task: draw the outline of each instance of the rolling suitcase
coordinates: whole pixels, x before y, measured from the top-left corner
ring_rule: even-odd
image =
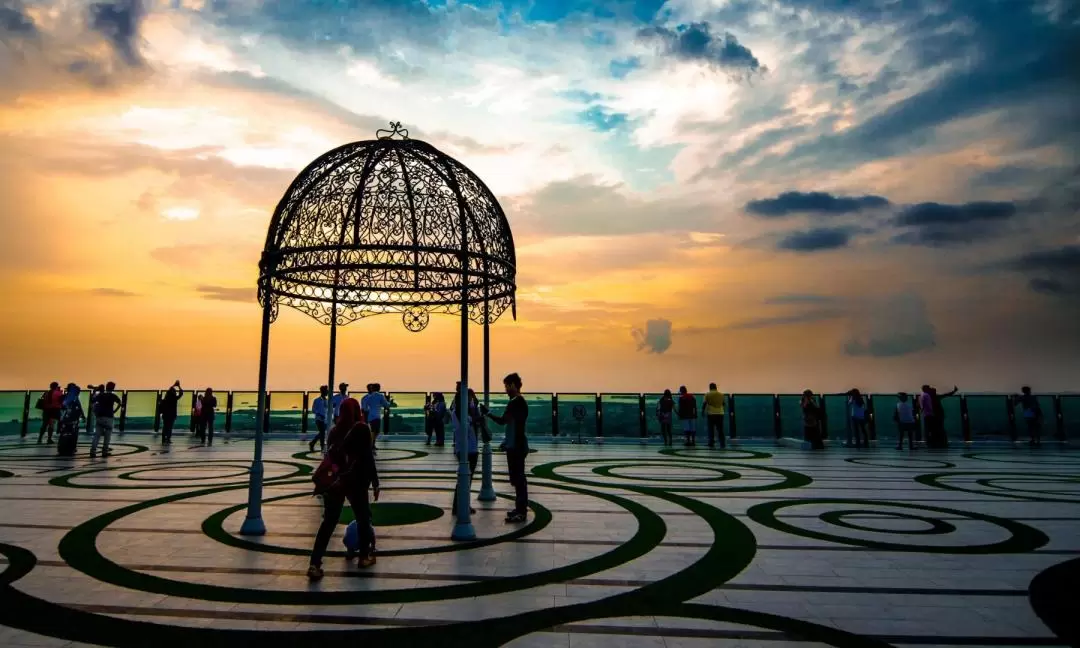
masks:
[[[57,442],[57,456],[73,457],[76,453],[77,449],[77,428],[69,424],[63,424],[59,432]]]

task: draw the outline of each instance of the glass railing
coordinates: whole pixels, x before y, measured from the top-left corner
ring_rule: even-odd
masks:
[[[557,408],[553,408],[553,393],[524,394],[529,406],[527,433],[534,438],[550,438],[555,430],[561,438],[602,436],[623,439],[639,439],[643,425],[649,438],[660,436],[656,407],[662,394],[610,393],[558,393]],[[1001,441],[1026,438],[1022,414],[1013,396],[994,394],[972,394],[942,399],[948,440]],[[803,439],[803,430],[800,394],[730,394],[724,433],[730,434],[734,422],[737,439],[775,440],[778,425],[781,437]],[[309,435],[315,431],[310,405],[318,395],[310,393],[306,404],[303,391],[269,392],[268,431],[271,435],[294,435],[303,431],[305,418]],[[1064,433],[1067,439],[1080,442],[1080,395],[1037,394],[1044,416],[1043,437],[1049,439]],[[431,395],[424,392],[397,392],[390,394],[397,405],[384,414],[384,433],[392,435],[422,435],[425,430],[424,406]],[[258,404],[256,392],[215,392],[218,402],[215,431],[254,432]],[[41,413],[33,406],[40,392],[30,392],[27,410],[27,391],[0,391],[0,435],[18,435],[24,427],[33,434],[40,426]],[[157,415],[159,391],[133,390],[121,393],[126,404],[121,414],[126,432],[145,433],[161,427]],[[896,441],[898,427],[893,419],[897,399],[895,393],[871,394],[875,434],[882,445]],[[848,415],[845,394],[818,395],[824,404],[827,438],[838,444],[848,440]],[[179,405],[175,430],[189,428],[194,397],[204,390],[186,391]],[[490,409],[501,414],[509,399],[500,390],[489,395]],[[704,416],[698,422],[698,439],[707,438]],[[90,415],[89,394],[84,391],[80,397],[85,411]],[[677,439],[682,433],[676,415],[673,430]],[[502,430],[491,426],[494,438],[501,438]],[[700,413],[702,394],[696,394]],[[454,394],[444,393],[449,403]]]
[[[0,435],[20,434],[23,428],[24,416],[24,411],[27,395],[27,391],[0,391]],[[33,410],[35,400],[41,394],[32,394],[30,406]]]
[[[577,436],[594,437],[597,433],[597,410],[595,394],[572,393],[558,393],[558,429],[560,436],[576,438]]]
[[[619,437],[641,437],[641,407],[639,394],[625,394],[600,394],[600,400],[601,428],[604,436]]]

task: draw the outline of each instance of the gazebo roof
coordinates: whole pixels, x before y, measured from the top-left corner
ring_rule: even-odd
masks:
[[[379,131],[376,139],[350,143],[320,156],[296,177],[273,213],[260,265],[259,303],[271,297],[274,307],[287,304],[329,325],[334,312],[339,326],[376,314],[400,313],[409,330],[423,330],[431,313],[460,313],[465,289],[470,319],[482,323],[486,312],[490,323],[515,304],[516,258],[512,234],[500,204],[483,182],[464,165],[425,142],[409,138],[396,122],[390,131]],[[462,282],[463,257],[468,284]],[[462,216],[465,225],[463,254]]]

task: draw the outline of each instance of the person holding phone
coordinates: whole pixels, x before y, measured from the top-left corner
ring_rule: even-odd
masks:
[[[504,388],[510,400],[501,416],[490,413],[485,406],[480,406],[482,413],[495,422],[506,427],[505,437],[500,447],[506,453],[509,479],[515,490],[515,507],[506,516],[506,522],[517,524],[527,521],[528,503],[528,490],[525,469],[525,460],[529,452],[528,440],[525,432],[528,413],[528,405],[521,393],[522,379],[517,373],[511,373],[504,378]]]

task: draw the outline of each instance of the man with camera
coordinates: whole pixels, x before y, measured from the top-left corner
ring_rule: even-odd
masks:
[[[185,393],[180,385],[180,381],[176,380],[163,397],[160,406],[160,413],[162,420],[162,432],[161,441],[163,446],[170,445],[175,422],[178,416],[178,403]]]
[[[122,408],[122,401],[115,392],[115,382],[109,382],[104,385],[88,385],[91,395],[92,410],[95,418],[95,424],[91,442],[90,455],[91,459],[96,458],[99,439],[103,436],[102,458],[110,455],[109,446],[115,415]]]

